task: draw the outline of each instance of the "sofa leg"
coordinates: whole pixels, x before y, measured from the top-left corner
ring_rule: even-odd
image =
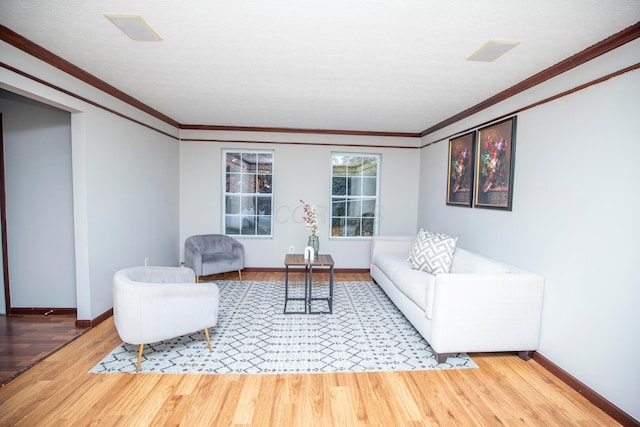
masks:
[[[448,353],[435,353],[437,362],[439,364],[445,363],[448,357]]]
[[[535,351],[519,351],[518,355],[522,360],[526,361],[530,360],[533,355],[533,352]]]

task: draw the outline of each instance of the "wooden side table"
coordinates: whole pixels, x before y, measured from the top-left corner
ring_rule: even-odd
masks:
[[[325,313],[332,314],[333,303],[334,261],[330,254],[322,254],[312,261],[306,260],[302,254],[286,254],[284,263],[285,265],[285,299],[284,314],[318,314]],[[313,297],[313,268],[328,268],[330,277],[329,282],[329,297]],[[288,279],[289,267],[300,268],[305,268],[304,297],[289,297],[289,286]],[[304,311],[287,311],[287,305],[289,301],[304,301]],[[328,311],[312,311],[312,301],[326,301],[328,306]]]

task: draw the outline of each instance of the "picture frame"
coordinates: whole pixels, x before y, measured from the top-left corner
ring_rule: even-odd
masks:
[[[478,129],[476,152],[474,206],[481,208],[500,209],[510,211],[512,210],[516,132],[517,115]]]
[[[449,140],[448,170],[447,179],[447,191],[446,204],[454,206],[472,207],[474,183],[474,152],[476,133],[477,132],[473,131]]]

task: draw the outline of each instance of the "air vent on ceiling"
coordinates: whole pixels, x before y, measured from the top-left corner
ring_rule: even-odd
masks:
[[[108,19],[129,37],[136,41],[159,41],[163,39],[147,24],[141,16],[132,14],[103,14]]]
[[[476,61],[491,62],[495,60],[520,43],[516,41],[491,40],[484,45],[470,56],[466,59],[472,61]]]

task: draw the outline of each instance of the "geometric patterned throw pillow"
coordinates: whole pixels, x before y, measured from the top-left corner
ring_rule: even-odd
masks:
[[[416,253],[420,253],[419,248],[418,242],[422,240],[424,240],[429,236],[434,234],[436,234],[425,230],[421,228],[418,232],[417,236],[411,249],[407,260],[413,264],[414,262],[413,258],[414,248],[416,249]],[[414,269],[417,268],[414,264]]]
[[[449,273],[453,259],[453,255],[456,247],[457,237],[447,236],[449,235],[431,233],[420,230],[414,244],[411,249],[408,260],[411,261],[413,268],[433,274],[445,273]]]
[[[438,235],[437,233],[430,232],[420,228],[413,246],[409,254],[407,261],[409,261],[413,264],[414,260],[413,259],[414,250],[416,255],[420,255],[421,251],[420,248],[423,246],[419,243],[429,238],[427,237]],[[414,265],[414,268],[419,268]],[[421,262],[415,261],[419,264]]]

